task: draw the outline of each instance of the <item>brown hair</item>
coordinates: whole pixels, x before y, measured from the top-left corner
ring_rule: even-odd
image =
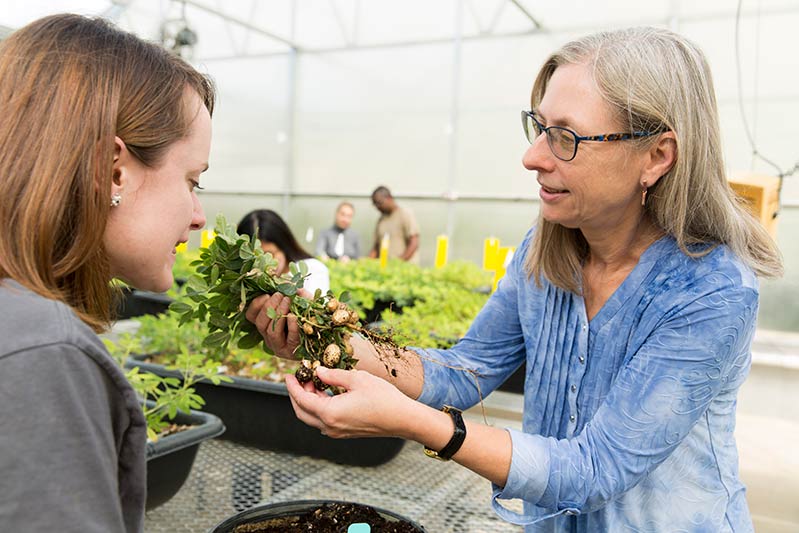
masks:
[[[670,31],[652,28],[631,28],[593,34],[568,43],[546,60],[535,81],[531,98],[532,108],[536,108],[543,98],[550,78],[558,67],[567,64],[588,64],[599,91],[628,131],[671,130],[676,136],[678,155],[675,164],[648,192],[645,211],[654,223],[674,238],[682,251],[690,257],[700,257],[719,244],[725,244],[760,277],[778,277],[783,271],[781,255],[776,244],[759,222],[740,206],[727,181],[723,158],[715,95],[709,66],[701,50],[688,40]],[[558,287],[578,293],[582,274],[582,264],[589,254],[588,244],[579,229],[571,229],[545,220],[539,215],[538,227],[528,250],[525,267],[529,276],[534,276],[539,285],[542,276]],[[631,142],[635,146],[646,147],[658,137],[651,137]]]
[[[122,139],[130,152],[148,167],[157,167],[170,145],[188,134],[195,110],[186,105],[186,89],[194,90],[212,113],[216,94],[210,80],[176,56],[129,33],[121,31],[105,20],[65,14],[42,18],[11,34],[0,46],[0,230],[0,278],[12,278],[44,297],[65,302],[97,332],[112,319],[113,291],[110,286],[110,266],[102,243],[110,207],[115,135]]]

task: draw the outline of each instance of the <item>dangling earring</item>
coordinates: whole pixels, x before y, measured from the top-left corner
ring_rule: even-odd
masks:
[[[112,207],[116,207],[120,205],[122,197],[119,193],[114,193],[111,198],[110,206]]]
[[[642,184],[642,190],[641,205],[645,207],[648,188],[645,181]]]

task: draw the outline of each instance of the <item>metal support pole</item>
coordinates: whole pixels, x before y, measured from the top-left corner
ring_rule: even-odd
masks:
[[[292,48],[289,54],[288,75],[288,86],[286,121],[286,131],[287,137],[285,157],[286,157],[283,187],[282,192],[281,214],[284,218],[288,218],[289,205],[294,183],[296,138],[296,99],[298,79],[298,49]],[[296,27],[296,4],[292,4],[291,19],[291,39],[294,39]]]
[[[449,138],[449,163],[448,180],[445,195],[448,201],[447,210],[447,223],[446,232],[447,236],[452,237],[455,227],[455,209],[457,174],[457,160],[459,113],[459,101],[461,77],[462,31],[464,4],[464,0],[459,0],[456,4],[455,31],[453,45],[453,72],[452,81]]]

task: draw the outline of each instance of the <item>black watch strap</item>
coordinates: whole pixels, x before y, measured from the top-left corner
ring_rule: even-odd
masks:
[[[425,447],[424,452],[427,456],[444,461],[448,461],[461,448],[466,436],[466,429],[461,410],[450,406],[445,405],[441,410],[450,415],[454,424],[454,432],[452,437],[446,445],[438,452]]]

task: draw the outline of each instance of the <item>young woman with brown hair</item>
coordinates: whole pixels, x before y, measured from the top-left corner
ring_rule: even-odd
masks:
[[[0,428],[0,522],[7,531],[142,531],[145,494],[145,423],[135,393],[96,335],[110,324],[114,300],[113,277],[145,290],[163,291],[171,286],[175,247],[206,222],[195,191],[202,172],[207,168],[215,93],[211,82],[182,60],[102,20],[72,15],[57,15],[37,20],[0,42],[0,229]]]

